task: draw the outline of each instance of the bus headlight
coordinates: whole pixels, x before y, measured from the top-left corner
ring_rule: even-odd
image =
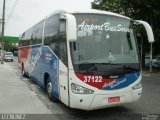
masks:
[[[95,92],[93,90],[86,88],[74,83],[72,83],[71,86],[72,92],[76,94],[93,94]]]
[[[142,86],[141,82],[140,82],[131,88],[134,90],[141,88]]]

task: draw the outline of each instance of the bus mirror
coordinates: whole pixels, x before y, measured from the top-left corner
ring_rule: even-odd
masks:
[[[66,17],[62,12],[59,17],[60,22],[61,21],[65,21],[66,19]]]
[[[148,41],[149,43],[153,43],[154,41],[154,37],[153,32],[151,27],[147,22],[139,20],[134,20],[134,24],[138,25],[141,24],[145,27],[147,33]]]
[[[77,39],[77,32],[76,19],[73,15],[69,14],[65,14],[66,18],[66,24],[67,38],[68,41],[76,41]]]

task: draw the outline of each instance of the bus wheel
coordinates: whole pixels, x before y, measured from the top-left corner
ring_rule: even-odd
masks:
[[[58,99],[52,95],[52,91],[53,87],[49,77],[48,76],[46,88],[48,96],[51,101],[56,102],[58,101]]]

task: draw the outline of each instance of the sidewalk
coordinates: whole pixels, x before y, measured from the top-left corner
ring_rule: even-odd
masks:
[[[32,91],[28,88],[27,84],[21,80],[20,79],[8,65],[4,63],[5,64],[0,64],[0,113],[16,113],[33,114],[50,114],[51,112],[39,99],[36,95],[33,95]]]

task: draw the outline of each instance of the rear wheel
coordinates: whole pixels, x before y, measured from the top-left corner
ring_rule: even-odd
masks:
[[[53,88],[52,83],[49,77],[48,76],[47,82],[46,89],[48,96],[51,101],[56,102],[58,101],[58,99],[52,95],[52,90]]]

